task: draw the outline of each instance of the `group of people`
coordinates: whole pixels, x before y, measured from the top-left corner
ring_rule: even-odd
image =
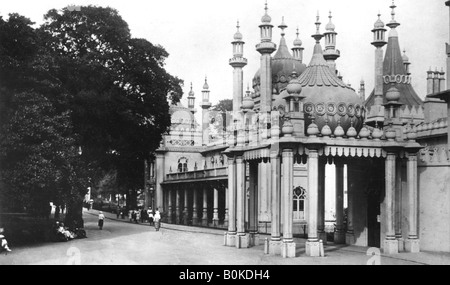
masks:
[[[8,243],[5,236],[4,235],[4,229],[2,228],[0,228],[0,251],[2,251],[11,252],[11,250],[8,245]]]
[[[75,223],[69,228],[65,226],[63,222],[56,221],[53,230],[55,238],[58,241],[68,241],[77,238],[86,238],[86,231],[82,228],[78,227],[77,223],[73,222]]]
[[[138,223],[138,219],[142,223],[147,220],[150,224],[150,225],[155,227],[156,231],[159,231],[160,227],[161,214],[158,208],[157,208],[155,212],[150,208],[146,211],[143,208],[141,211],[135,210],[131,210],[129,214],[130,221],[133,222]],[[105,216],[102,211],[99,212],[98,221],[98,226],[101,231],[102,229],[104,224]]]

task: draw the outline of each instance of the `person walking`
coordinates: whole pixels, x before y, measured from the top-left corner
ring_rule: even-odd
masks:
[[[6,254],[7,252],[11,252],[11,250],[8,245],[8,243],[6,239],[6,238],[3,233],[4,233],[4,229],[2,228],[0,228],[0,246],[2,250],[6,250]]]
[[[159,231],[160,225],[161,216],[159,211],[157,207],[155,214],[153,218],[154,218],[154,224],[156,231]]]
[[[153,210],[152,212],[151,207],[148,211],[148,217],[150,226],[154,226],[154,219]]]
[[[102,211],[99,212],[98,221],[98,225],[100,230],[102,230],[104,223],[105,216],[104,215]]]

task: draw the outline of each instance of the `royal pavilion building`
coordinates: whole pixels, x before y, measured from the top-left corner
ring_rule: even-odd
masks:
[[[331,14],[322,34],[320,18],[316,16],[313,54],[307,65],[303,57],[303,48],[298,31],[291,50],[287,45],[284,30],[287,26],[283,20],[279,26],[282,38],[277,46],[272,40],[273,26],[267,7],[259,25],[260,41],[256,48],[261,60],[252,82],[252,89],[244,92],[243,75],[247,60],[244,56],[244,38],[238,27],[232,42],[234,56],[228,61],[233,71],[233,111],[227,114],[211,111],[207,78],[201,92],[201,123],[196,122],[195,94],[191,83],[187,108],[180,104],[171,106],[172,124],[169,134],[165,135],[155,159],[146,167],[146,186],[149,194],[145,204],[163,211],[163,222],[224,229],[224,245],[240,249],[263,244],[266,253],[288,257],[297,257],[299,245],[293,240],[295,235],[305,236],[306,256],[320,256],[325,243],[345,244],[381,248],[387,255],[404,252],[435,251],[450,252],[450,134],[448,125],[450,90],[446,89],[445,79],[449,82],[450,62],[447,62],[447,79],[443,70],[427,71],[427,93],[422,100],[411,86],[410,60],[400,48],[399,25],[395,18],[396,8],[394,1],[390,7],[391,16],[386,25],[379,16],[372,29],[375,58],[375,88],[366,99],[363,81],[358,92],[343,82],[335,62],[341,54],[336,48],[337,33]],[[331,234],[329,230],[329,217],[326,200],[333,203]],[[333,190],[326,189],[332,175]],[[447,44],[447,54],[450,59],[450,49]]]

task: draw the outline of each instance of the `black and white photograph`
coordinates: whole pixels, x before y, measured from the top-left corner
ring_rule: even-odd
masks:
[[[0,265],[162,265],[170,270],[163,275],[170,280],[214,283],[225,280],[277,281],[283,269],[275,265],[450,265],[450,1],[392,0],[188,0],[73,0],[6,0],[0,3]]]

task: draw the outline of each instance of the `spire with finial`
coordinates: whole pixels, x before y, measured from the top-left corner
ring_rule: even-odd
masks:
[[[284,30],[288,27],[285,23],[284,20],[284,16],[282,16],[282,23],[277,27],[281,29],[281,36],[284,37],[285,35],[285,34]]]
[[[271,23],[272,18],[268,15],[268,11],[267,2],[266,0],[265,7],[265,13],[262,17],[261,20],[261,24],[259,25],[261,34],[260,33],[261,38],[261,42],[271,42],[272,40],[272,30],[273,26]]]
[[[312,36],[316,41],[316,43],[319,43],[321,39],[323,36],[324,35],[320,34],[320,27],[321,23],[320,20],[319,11],[317,11],[316,22],[315,21],[316,29],[316,34],[312,35]]]
[[[332,22],[331,20],[332,16],[330,10],[329,15],[329,22],[326,26],[326,31],[324,32],[325,42],[325,46],[324,55],[323,55],[328,64],[333,71],[336,72],[336,65],[335,61],[340,57],[340,53],[339,50],[336,50],[336,37],[337,33],[335,31],[335,26]]]
[[[239,20],[237,20],[237,24],[236,26],[237,30],[234,36],[234,40],[242,40],[243,38],[243,37],[239,30],[240,27]]]
[[[303,59],[303,52],[304,48],[302,46],[302,42],[299,37],[299,29],[297,26],[296,33],[297,36],[293,43],[293,47],[292,49],[294,58],[300,60],[301,63]]]
[[[405,67],[406,74],[409,75],[411,74],[409,69],[409,65],[411,64],[409,61],[409,59],[407,55],[406,56],[406,51],[404,48],[402,58],[404,67]]]
[[[261,22],[264,23],[269,23],[271,22],[271,18],[268,14],[268,4],[266,0],[265,5],[265,9],[264,7],[265,13],[261,19]]]
[[[329,11],[329,17],[328,15],[329,21],[329,23],[327,24],[325,29],[328,31],[333,31],[335,30],[335,26],[332,22],[332,13],[333,12]]]
[[[192,81],[190,87],[190,92],[188,94],[188,108],[190,109],[194,109],[195,105],[195,94],[193,90],[193,88]]]
[[[209,86],[207,82],[207,76],[205,76],[205,81],[203,86],[202,95],[202,101],[200,105],[202,108],[203,109],[208,108],[212,105],[211,104],[209,101],[210,93]]]
[[[391,13],[391,17],[392,17],[391,21],[387,24],[386,25],[392,29],[394,29],[400,25],[400,23],[398,23],[395,19],[395,8],[397,7],[394,2],[394,0],[392,0],[392,5],[389,7],[392,9]]]

